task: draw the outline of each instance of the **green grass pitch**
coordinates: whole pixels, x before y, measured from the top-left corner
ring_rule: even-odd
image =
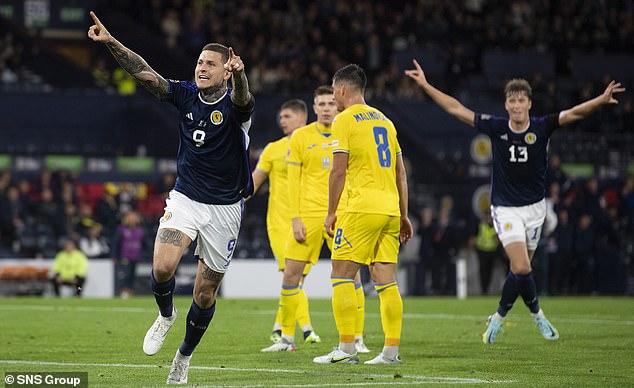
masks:
[[[193,356],[189,373],[189,386],[257,387],[266,386],[302,387],[383,386],[436,386],[459,385],[526,387],[615,387],[634,386],[634,298],[582,297],[560,298],[543,298],[541,304],[550,320],[560,331],[559,341],[546,341],[541,337],[520,299],[509,314],[505,331],[492,346],[480,342],[487,315],[493,312],[497,304],[497,298],[474,297],[463,300],[452,298],[405,298],[403,331],[401,347],[402,365],[319,365],[312,362],[313,357],[328,353],[338,342],[329,300],[311,300],[310,305],[314,328],[324,341],[319,344],[303,345],[298,329],[298,350],[294,353],[261,353],[260,349],[271,344],[268,339],[278,301],[272,299],[248,300],[219,299],[215,316],[205,336]],[[157,311],[152,297],[137,297],[126,300],[103,299],[0,298],[0,374],[7,372],[88,372],[90,387],[135,387],[164,385],[172,358],[184,335],[184,321],[192,298],[178,297],[175,302],[180,314],[161,351],[151,358],[142,353],[142,339],[155,318]],[[372,353],[360,356],[362,361],[372,358],[381,350],[383,340],[377,297],[367,297],[365,340]]]

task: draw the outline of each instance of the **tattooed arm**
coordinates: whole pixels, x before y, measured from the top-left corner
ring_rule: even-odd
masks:
[[[89,28],[88,37],[94,41],[104,43],[122,68],[134,77],[155,96],[162,99],[168,94],[169,88],[168,83],[164,78],[151,68],[143,58],[122,44],[112,36],[98,18],[95,13],[91,11],[90,14],[95,24]]]
[[[234,104],[240,107],[247,107],[253,98],[249,90],[248,82],[243,61],[242,61],[240,56],[235,55],[233,50],[230,46],[228,59],[224,66],[227,71],[232,72],[232,85],[233,93],[231,94],[231,98]]]

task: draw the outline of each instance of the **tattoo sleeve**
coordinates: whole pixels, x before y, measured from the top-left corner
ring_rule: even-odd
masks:
[[[224,275],[225,274],[214,271],[210,268],[201,260],[201,261],[204,266],[203,272],[202,273],[202,277],[207,280],[218,281],[222,280],[222,279]]]
[[[233,92],[231,95],[232,100],[236,105],[241,106],[246,106],[250,101],[252,97],[249,91],[248,81],[245,73],[247,72],[243,71],[238,74],[234,73],[232,79]]]
[[[171,244],[178,247],[184,247],[183,237],[183,233],[177,230],[171,229],[160,229],[157,235],[156,239],[161,243],[167,244]]]
[[[131,50],[126,47],[114,38],[107,46],[109,50],[121,67],[135,78],[147,89],[158,98],[163,99],[168,94],[169,88],[168,83],[164,78],[151,68],[143,58]]]

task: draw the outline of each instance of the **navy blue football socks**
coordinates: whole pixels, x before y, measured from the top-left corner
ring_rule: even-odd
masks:
[[[166,282],[158,283],[155,278],[152,269],[151,273],[152,289],[155,299],[160,311],[160,314],[164,317],[171,317],[173,310],[173,291],[175,287],[175,278],[173,277]]]
[[[524,302],[531,312],[532,313],[537,313],[540,309],[537,295],[536,284],[532,272],[525,275],[509,273],[503,286],[502,293],[497,312],[503,317],[505,317],[519,295],[521,295]]]
[[[201,309],[193,300],[187,316],[186,332],[185,337],[179,348],[180,353],[185,356],[190,356],[200,341],[214,315],[216,302],[208,309]]]
[[[524,302],[531,312],[535,314],[539,312],[540,308],[538,302],[538,298],[537,294],[536,285],[532,272],[525,275],[515,275],[516,280],[515,282],[517,289],[518,293],[523,297]]]
[[[514,306],[513,305],[519,294],[515,283],[515,275],[509,271],[503,287],[498,309],[497,311],[500,316],[505,317],[510,309]]]

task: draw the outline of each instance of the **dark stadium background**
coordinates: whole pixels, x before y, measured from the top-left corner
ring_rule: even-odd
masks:
[[[611,79],[620,81],[629,91],[619,96],[620,105],[605,107],[585,120],[553,135],[550,152],[562,161],[546,178],[559,184],[559,194],[552,192],[557,208],[569,211],[572,234],[557,233],[544,238],[542,261],[535,265],[542,294],[634,294],[634,97],[634,1],[505,1],[483,0],[377,1],[265,1],[145,0],[140,1],[56,0],[1,0],[0,5],[0,241],[0,258],[53,257],[65,237],[78,238],[87,222],[102,222],[105,238],[109,238],[121,215],[76,214],[68,207],[96,209],[105,192],[111,190],[144,216],[149,246],[143,261],[151,262],[151,246],[158,218],[162,213],[163,177],[174,172],[177,139],[175,109],[157,101],[140,86],[127,90],[116,63],[104,47],[87,39],[88,11],[94,9],[112,34],[167,78],[190,79],[200,47],[213,40],[232,46],[244,60],[257,105],[250,134],[253,164],[264,144],[281,136],[275,120],[280,104],[290,98],[302,98],[310,105],[314,87],[329,83],[335,69],[349,62],[359,63],[369,72],[368,101],[394,120],[408,165],[412,219],[417,219],[425,207],[438,214],[442,208],[450,208],[450,246],[433,246],[434,252],[418,247],[419,237],[403,255],[412,294],[455,294],[454,259],[465,248],[487,199],[478,188],[488,185],[487,147],[473,130],[439,110],[403,72],[415,57],[421,62],[431,83],[455,96],[473,110],[504,115],[502,88],[507,78],[525,77],[534,88],[532,115],[554,113],[600,94]],[[248,203],[236,258],[272,258],[265,232],[266,194],[264,190]],[[15,222],[7,199],[10,186],[22,188],[20,222]],[[427,283],[431,262],[447,275],[436,290]],[[53,189],[56,206],[41,206],[40,192],[45,184]],[[587,231],[576,225],[587,214],[593,222]]]

